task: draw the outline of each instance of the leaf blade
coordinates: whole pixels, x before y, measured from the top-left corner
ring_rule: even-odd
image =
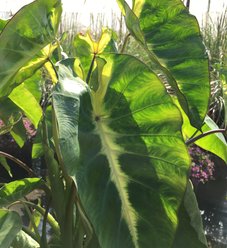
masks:
[[[4,248],[8,248],[16,236],[19,231],[21,230],[22,226],[22,222],[20,217],[16,212],[0,209],[0,239],[1,247]]]
[[[42,184],[42,180],[39,178],[24,178],[26,179],[17,180],[6,184],[2,187],[0,189],[0,207],[5,207],[10,204],[22,198],[27,194],[38,187]]]
[[[91,91],[91,100],[87,94],[82,99],[80,114],[79,132],[80,152],[80,162],[77,167],[76,175],[79,194],[86,211],[94,227],[101,246],[106,247],[148,247],[151,243],[155,246],[169,247],[173,242],[178,220],[177,213],[186,185],[186,176],[189,165],[189,158],[180,134],[181,120],[180,114],[157,77],[143,64],[133,57],[124,55],[105,55],[100,56],[106,61],[99,84],[99,88],[95,91]],[[165,119],[168,111],[169,119]]]
[[[182,107],[189,118],[192,125],[200,129],[208,109],[208,103],[210,91],[208,68],[208,62],[206,54],[199,31],[199,27],[195,17],[189,14],[182,1],[178,0],[171,1],[165,0],[160,1],[142,0],[133,0],[133,12],[124,0],[119,0],[118,2],[126,19],[126,24],[131,33],[139,42],[149,55],[151,68],[159,74],[163,75],[175,92]]]
[[[19,70],[31,60],[32,60],[37,53],[54,39],[57,29],[61,12],[61,1],[56,0],[52,1],[47,1],[39,0],[27,5],[17,12],[15,16],[13,16],[0,34],[0,59],[5,62],[0,65],[0,74],[1,78],[0,91],[0,97],[8,95],[15,86],[14,78]]]

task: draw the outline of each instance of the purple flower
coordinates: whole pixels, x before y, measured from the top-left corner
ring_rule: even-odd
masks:
[[[214,164],[210,157],[210,154],[206,151],[195,145],[189,147],[189,153],[191,157],[192,162],[191,165],[191,170],[190,177],[193,181],[197,183],[201,182],[204,183],[210,180],[212,180],[214,179],[213,175],[214,171]]]

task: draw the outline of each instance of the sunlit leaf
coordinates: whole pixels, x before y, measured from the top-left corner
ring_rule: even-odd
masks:
[[[108,29],[104,29],[102,32],[100,37],[98,41],[94,41],[91,36],[89,32],[88,32],[84,35],[80,34],[75,37],[73,45],[74,45],[75,53],[77,59],[79,59],[79,63],[74,65],[75,67],[75,71],[80,70],[82,70],[82,73],[83,77],[80,77],[85,81],[89,81],[88,75],[90,70],[92,71],[96,67],[95,62],[93,58],[97,55],[104,52],[117,52],[113,39],[113,35],[112,31]],[[94,65],[93,63],[92,65],[92,59],[93,60]],[[80,76],[80,73],[77,74]],[[90,67],[92,66],[93,68]]]
[[[209,85],[208,62],[204,45],[203,46],[198,24],[194,16],[190,15],[187,9],[181,0],[133,0],[133,12],[124,0],[117,0],[126,19],[126,24],[131,33],[147,52],[150,59],[150,66],[155,72],[165,78],[171,86],[177,96],[180,103],[183,109],[188,116],[192,125],[200,129],[207,112],[210,89]]]
[[[17,180],[6,184],[2,187],[0,189],[0,207],[4,207],[22,198],[35,189],[41,186],[42,182],[43,181],[39,178],[24,178],[26,179]]]
[[[175,237],[178,221],[178,210],[184,195],[189,167],[189,159],[187,151],[181,136],[181,115],[159,80],[146,66],[133,57],[124,55],[102,55],[100,59],[107,61],[97,72],[99,80],[97,90],[86,93],[82,82],[78,81],[65,73],[61,83],[54,94],[54,107],[60,135],[61,151],[62,156],[73,158],[70,162],[70,173],[75,173],[79,194],[86,212],[93,225],[101,247],[148,247],[151,243],[155,246],[170,247]],[[77,144],[77,134],[79,138],[80,151]],[[80,99],[80,115],[78,115],[79,101]]]
[[[42,94],[41,89],[42,91],[41,85],[42,87],[42,78],[41,80],[42,75],[41,70],[39,70],[30,77],[23,82],[25,87],[27,88],[27,90],[31,92],[31,93],[35,98],[37,102],[40,102]]]
[[[227,144],[224,135],[221,133],[213,133],[195,141],[196,146],[197,145],[205,150],[209,151],[223,159],[227,164]],[[201,131],[198,130],[192,126],[191,125],[188,118],[184,113],[182,110],[183,122],[182,131],[184,135],[186,141],[187,141],[191,138],[196,137],[201,134],[208,131],[214,130],[218,130],[219,128],[212,119],[208,116],[206,116],[204,125],[202,127]]]
[[[79,126],[79,135],[81,159],[80,165],[76,174],[79,194],[88,216],[91,220],[101,245],[105,247],[147,247],[151,244],[162,247],[170,247],[175,237],[178,220],[178,210],[185,191],[189,162],[189,158],[180,133],[181,119],[179,112],[159,80],[146,66],[133,57],[124,55],[104,55],[100,57],[106,61],[100,77],[99,86],[96,91],[91,91],[91,100],[88,96],[82,101]]]
[[[27,64],[20,68],[20,70],[19,70],[14,78],[14,80],[15,84],[19,84],[23,82],[31,77],[33,77],[37,70],[41,68],[43,65],[47,64],[49,59],[51,56],[53,52],[57,47],[57,43],[53,44],[49,44],[46,46],[33,57]]]
[[[15,88],[14,89],[9,96],[9,97],[25,114],[31,121],[37,129],[37,127],[39,122],[42,116],[42,110],[39,104],[36,99],[32,94],[24,85],[25,84],[21,84]]]
[[[0,75],[1,79],[0,86],[0,97],[8,95],[16,85],[14,79],[20,69],[28,64],[40,50],[53,41],[54,38],[57,31],[61,13],[61,0],[55,0],[49,1],[43,0],[37,0],[25,6],[13,16],[9,22],[0,34],[0,60],[5,62],[0,64]]]
[[[23,123],[22,118],[21,121],[20,121],[15,124],[10,132],[10,133],[12,136],[14,140],[15,140],[19,147],[23,147],[23,146],[26,141],[28,137],[27,138],[26,130]]]

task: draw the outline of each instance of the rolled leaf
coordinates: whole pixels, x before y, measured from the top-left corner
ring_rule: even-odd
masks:
[[[21,230],[22,226],[22,222],[20,217],[16,212],[0,209],[0,240],[1,248],[9,248],[12,242],[19,231]]]
[[[53,92],[53,107],[56,119],[58,129],[57,132],[57,136],[54,142],[57,142],[56,146],[59,146],[61,153],[62,158],[65,167],[67,171],[70,176],[75,177],[75,172],[76,168],[75,163],[78,163],[79,155],[78,132],[79,111],[80,105],[80,96],[87,91],[87,87],[85,83],[79,78],[75,78],[67,67],[63,64],[59,64],[59,82],[56,86]]]
[[[210,90],[209,83],[208,62],[204,45],[203,45],[199,29],[198,23],[195,17],[189,14],[187,9],[181,0],[133,0],[133,12],[124,0],[117,0],[126,19],[126,25],[131,33],[148,53],[150,60],[150,66],[157,74],[162,75],[172,88],[177,96],[182,108],[188,116],[192,125],[199,129],[201,128],[204,119],[207,112]]]
[[[8,95],[15,86],[15,81],[14,79],[19,70],[35,57],[37,53],[54,39],[57,30],[61,12],[61,0],[55,0],[49,1],[43,0],[37,0],[19,10],[11,19],[0,34],[0,60],[5,62],[0,64],[0,76],[1,80],[0,85],[0,97]]]

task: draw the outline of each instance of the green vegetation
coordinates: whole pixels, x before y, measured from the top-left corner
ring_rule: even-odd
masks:
[[[48,172],[46,178],[31,177],[4,184],[0,191],[0,242],[2,248],[13,247],[92,247],[112,248],[181,247],[207,247],[199,210],[189,177],[191,163],[187,145],[194,143],[227,161],[227,152],[226,141],[223,135],[224,129],[219,129],[207,114],[210,97],[210,90],[208,61],[197,22],[180,0],[134,0],[132,9],[122,0],[117,1],[122,12],[129,33],[119,51],[115,44],[115,34],[109,29],[103,29],[96,40],[90,33],[69,36],[66,47],[70,52],[71,58],[61,48],[66,36],[57,37],[62,8],[60,0],[37,0],[23,8],[8,22],[1,22],[0,45],[0,59],[5,62],[0,64],[0,118],[5,124],[3,132],[10,132],[18,143],[25,141],[22,128],[17,128],[25,116],[37,129],[32,152],[33,158],[44,156]],[[36,205],[25,196],[36,188],[45,191],[45,203],[39,201]],[[24,225],[19,214],[11,209],[17,203],[21,203],[29,217],[30,225]],[[129,34],[138,45],[140,56],[126,55]],[[0,152],[2,158],[9,156]],[[14,159],[20,167],[21,162]],[[51,233],[46,232],[50,226]],[[143,60],[141,54],[146,55]],[[25,169],[30,170],[23,164]]]

